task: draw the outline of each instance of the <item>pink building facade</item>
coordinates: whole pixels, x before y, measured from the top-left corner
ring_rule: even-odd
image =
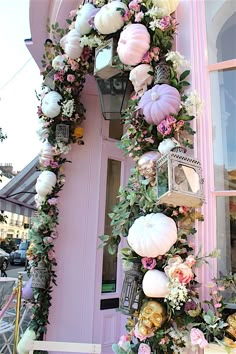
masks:
[[[119,185],[125,185],[132,163],[128,158],[124,157],[116,145],[120,135],[120,126],[118,122],[105,121],[102,116],[95,79],[88,77],[82,97],[87,112],[84,124],[85,132],[85,146],[74,146],[67,159],[73,162],[65,165],[66,184],[60,195],[60,214],[59,237],[56,242],[57,268],[57,284],[54,288],[47,335],[47,340],[53,340],[102,343],[103,349],[102,353],[112,353],[111,345],[117,341],[124,330],[125,316],[117,312],[117,303],[121,290],[123,273],[120,259],[110,258],[102,249],[98,249],[100,241],[97,237],[109,231],[109,220],[106,215],[110,207],[114,204]],[[210,267],[203,267],[199,272],[198,276],[201,283],[203,296],[206,292],[206,283],[220,271],[224,273],[234,271],[236,267],[234,255],[236,251],[234,229],[236,206],[236,197],[235,180],[236,176],[235,133],[236,124],[234,116],[236,97],[235,83],[236,53],[235,39],[236,23],[236,5],[234,1],[214,0],[181,0],[176,13],[176,17],[179,24],[178,34],[176,40],[176,49],[190,61],[192,89],[196,89],[204,101],[203,114],[194,122],[196,131],[194,155],[202,162],[204,181],[204,190],[206,202],[202,208],[205,221],[196,225],[198,232],[198,245],[205,254],[217,247],[221,249],[222,255],[220,261],[212,261]],[[27,42],[28,47],[39,67],[43,49],[43,43],[48,36],[45,29],[46,18],[49,17],[52,23],[58,21],[62,27],[70,11],[78,6],[79,2],[74,0],[49,1],[30,0],[30,19],[32,42]]]

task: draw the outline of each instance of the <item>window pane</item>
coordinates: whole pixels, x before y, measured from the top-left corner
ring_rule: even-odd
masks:
[[[217,248],[221,250],[221,256],[218,260],[218,272],[224,273],[224,275],[230,272],[236,272],[236,197],[217,197],[217,223],[216,227],[217,231]]]
[[[205,0],[207,33],[208,49],[209,64],[214,63],[232,59],[236,59],[236,43],[235,39],[236,35],[236,0]]]
[[[108,215],[111,212],[112,206],[116,205],[118,192],[120,185],[121,162],[113,159],[108,159],[107,179],[106,198],[105,221],[105,228],[104,233],[111,236],[112,230],[110,223],[110,219]],[[103,256],[103,264],[102,287],[102,292],[116,292],[116,285],[117,263],[117,255],[110,255],[106,247],[105,246]]]
[[[211,100],[213,139],[214,164],[215,174],[215,186],[216,190],[231,190],[236,189],[236,134],[235,136],[236,128],[236,69],[220,71],[210,73],[211,95]]]

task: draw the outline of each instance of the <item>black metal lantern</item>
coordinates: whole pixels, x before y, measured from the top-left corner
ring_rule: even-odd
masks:
[[[125,272],[125,277],[123,283],[120,300],[119,307],[119,309],[123,314],[128,315],[132,315],[134,312],[139,310],[141,306],[142,302],[143,295],[142,286],[142,282],[143,274],[140,270],[141,266],[142,265],[138,263],[134,263],[132,269],[129,270]]]
[[[132,91],[132,85],[129,79],[128,74],[121,74],[105,80],[96,76],[97,85],[98,85],[99,96],[103,117],[107,120],[121,119],[121,114],[122,110],[126,108],[130,95]]]
[[[177,147],[156,161],[156,165],[157,171],[156,175],[157,181],[157,196],[159,204],[166,203],[175,206],[180,206],[197,207],[201,206],[204,200],[202,171],[200,161],[186,155],[183,151],[181,147]]]

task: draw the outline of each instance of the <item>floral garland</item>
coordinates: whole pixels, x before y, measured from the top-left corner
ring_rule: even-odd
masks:
[[[38,96],[40,103],[38,110],[40,125],[38,133],[43,144],[40,156],[41,172],[36,185],[37,216],[33,219],[29,235],[31,243],[28,253],[31,275],[37,274],[39,263],[43,263],[45,287],[33,286],[33,316],[30,326],[37,338],[42,338],[46,330],[51,299],[52,284],[56,284],[54,240],[57,236],[58,215],[59,211],[57,205],[58,195],[66,180],[61,168],[67,161],[64,155],[70,151],[72,143],[83,144],[83,129],[81,125],[85,117],[85,109],[80,100],[86,75],[93,73],[94,61],[94,49],[106,43],[111,37],[118,42],[118,53],[115,64],[123,68],[128,65],[134,90],[127,108],[122,114],[125,132],[119,145],[125,154],[137,161],[126,187],[120,188],[119,201],[110,214],[113,235],[101,235],[102,247],[106,245],[111,253],[116,253],[121,237],[131,238],[131,230],[141,218],[157,215],[167,218],[176,230],[176,238],[167,251],[157,256],[141,255],[131,247],[120,250],[125,271],[131,269],[134,263],[139,264],[143,279],[150,270],[160,271],[166,280],[165,294],[159,298],[145,295],[142,301],[142,306],[127,321],[127,332],[113,348],[116,353],[182,353],[189,349],[204,348],[212,341],[221,342],[225,336],[226,318],[222,312],[224,308],[223,299],[219,292],[223,290],[223,286],[215,284],[211,290],[211,300],[204,305],[200,303],[195,268],[207,262],[206,258],[218,256],[216,251],[204,256],[194,255],[194,248],[191,239],[196,232],[194,225],[195,220],[203,220],[202,214],[194,208],[183,206],[174,207],[166,204],[157,205],[156,200],[154,163],[146,170],[140,161],[145,154],[151,151],[156,153],[158,157],[167,153],[174,147],[180,145],[189,148],[193,147],[192,140],[193,132],[190,122],[201,113],[202,104],[195,91],[186,93],[189,84],[187,78],[190,73],[188,63],[180,53],[172,50],[172,40],[177,31],[177,21],[172,15],[178,4],[178,0],[129,0],[108,2],[101,0],[95,0],[94,4],[88,3],[70,12],[69,26],[68,30],[60,29],[57,23],[48,28],[52,39],[46,41],[42,75],[44,79],[43,93]],[[174,89],[177,102],[158,122],[148,121],[143,100],[150,91],[152,101],[158,100],[159,96],[153,89],[162,85],[155,84],[157,66],[163,63],[169,67],[169,84],[162,87]],[[139,29],[145,33],[148,45],[138,57],[134,56],[137,63],[129,62],[119,47],[120,40],[126,31],[131,31],[132,25],[142,25]],[[159,321],[144,317],[145,306],[154,306]],[[106,5],[109,9],[109,22],[102,11]]]

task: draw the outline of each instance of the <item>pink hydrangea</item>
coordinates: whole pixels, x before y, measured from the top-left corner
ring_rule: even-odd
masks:
[[[149,345],[142,343],[141,343],[138,350],[138,354],[149,354],[151,353],[151,349]]]
[[[72,74],[68,74],[67,77],[67,81],[71,83],[73,83],[75,80],[75,76]]]

